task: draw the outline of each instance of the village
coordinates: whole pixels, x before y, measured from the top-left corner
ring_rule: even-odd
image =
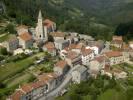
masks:
[[[4,41],[0,43],[0,48],[6,48],[7,52],[11,53],[11,56],[6,57],[6,59],[0,61],[0,67],[5,70],[7,66],[12,66],[13,71],[8,74],[4,76],[0,80],[11,77],[15,76],[15,72],[19,73],[24,70],[26,70],[22,73],[26,75],[30,73],[34,76],[33,81],[27,82],[22,83],[24,84],[19,84],[19,87],[15,88],[12,94],[7,97],[7,100],[50,100],[57,96],[61,94],[68,85],[72,83],[77,84],[81,83],[83,81],[89,80],[90,77],[96,78],[98,74],[105,75],[111,78],[115,76],[115,80],[127,78],[129,75],[133,75],[133,71],[127,70],[122,69],[118,64],[124,65],[128,64],[133,66],[133,41],[128,42],[130,43],[125,43],[122,36],[113,36],[111,41],[96,40],[92,37],[74,32],[64,32],[57,30],[56,23],[48,19],[44,20],[42,16],[41,11],[39,11],[38,22],[36,28],[23,25],[19,25],[16,27],[17,35],[10,35],[8,40]],[[11,63],[10,62],[16,63],[17,67]]]

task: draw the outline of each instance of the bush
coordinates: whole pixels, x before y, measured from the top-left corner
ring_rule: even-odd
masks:
[[[1,54],[4,55],[8,55],[7,49],[5,48],[1,48],[0,51]]]
[[[13,24],[8,24],[5,29],[5,31],[10,33],[11,34],[16,34],[16,32],[15,28]]]

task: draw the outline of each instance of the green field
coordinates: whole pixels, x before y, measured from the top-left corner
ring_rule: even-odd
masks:
[[[0,81],[2,81],[6,79],[6,78],[10,78],[18,73],[19,73],[28,68],[29,66],[30,68],[30,63],[31,65],[34,61],[36,56],[37,57],[42,56],[45,54],[43,53],[38,53],[40,54],[36,54],[32,56],[22,60],[15,62],[6,63],[5,65],[0,65],[0,74],[1,78],[0,76]]]
[[[8,34],[4,34],[0,36],[0,43],[3,42],[8,39],[10,35]]]
[[[7,96],[11,94],[17,87],[18,89],[18,86],[24,83],[33,82],[31,81],[35,80],[35,77],[27,71],[27,67],[28,68],[30,67],[30,63],[31,65],[35,60],[37,57],[41,57],[45,55],[42,51],[41,53],[35,54],[25,59],[17,61],[18,62],[13,62],[7,63],[3,65],[0,65],[0,78],[1,84],[2,82],[5,86],[4,88],[0,88],[0,100],[5,100]]]
[[[34,76],[27,72],[23,72],[23,73],[18,74],[11,78],[4,81],[3,83],[6,84],[7,88],[10,88],[15,86],[18,85],[29,82],[33,79],[34,79]]]

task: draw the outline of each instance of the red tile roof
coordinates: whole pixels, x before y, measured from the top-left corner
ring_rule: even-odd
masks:
[[[62,61],[58,61],[55,65],[55,67],[57,67],[64,68],[67,64],[68,63],[64,60],[60,60]]]
[[[22,40],[27,41],[31,40],[32,38],[32,36],[28,33],[26,32],[19,35],[19,36]]]
[[[25,84],[21,86],[21,89],[26,93],[28,93],[32,91],[33,89],[31,85],[29,84]]]
[[[42,75],[38,76],[38,80],[40,81],[49,82],[49,81],[54,79],[58,77],[57,74],[53,73],[45,73]]]
[[[47,19],[43,21],[43,25],[48,27],[48,28],[53,26],[54,22],[48,19]]]
[[[23,29],[28,29],[28,26],[24,25],[20,25],[16,27],[18,28],[16,29],[20,29],[25,28]]]
[[[21,90],[17,90],[17,91],[13,93],[10,97],[11,100],[20,100],[22,95],[24,94]]]
[[[123,41],[122,36],[113,36],[113,40],[116,40]]]
[[[100,56],[93,59],[101,63],[105,61],[105,57],[104,56]]]
[[[106,52],[105,55],[110,58],[113,57],[117,57],[122,56],[122,53],[118,51],[109,51],[111,52]]]
[[[65,37],[65,34],[62,32],[53,32],[49,34],[52,36],[55,37]]]
[[[89,49],[82,49],[82,55],[85,56],[89,55],[89,54],[93,53],[93,50]]]
[[[67,59],[68,58],[72,60],[79,56],[79,54],[73,51],[69,51],[67,55]]]
[[[38,82],[31,83],[32,88],[36,89],[37,88],[44,86],[46,83],[43,81],[36,81]]]
[[[45,44],[44,47],[48,49],[50,51],[55,50],[56,49],[54,43],[53,42],[49,42]]]

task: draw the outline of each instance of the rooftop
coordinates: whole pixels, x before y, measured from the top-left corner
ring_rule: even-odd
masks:
[[[41,81],[47,82],[54,79],[58,77],[57,74],[53,73],[45,73],[43,74],[39,76],[38,75],[38,80]]]
[[[19,36],[22,40],[27,41],[31,40],[32,38],[32,36],[27,32],[20,34]]]
[[[110,52],[106,52],[105,55],[110,58],[113,57],[117,57],[122,56],[122,53],[118,51],[108,51]]]
[[[62,32],[53,32],[49,34],[52,36],[55,37],[65,37],[65,34]]]
[[[32,87],[30,84],[25,84],[21,86],[21,89],[26,93],[31,92],[33,88]]]
[[[24,93],[20,90],[15,91],[11,96],[10,95],[11,100],[20,100],[21,97]]]
[[[79,55],[79,54],[73,51],[68,51],[67,55],[67,59],[68,58],[72,60],[78,57]]]
[[[99,62],[99,63],[103,63],[101,62],[105,61],[105,57],[103,56],[98,56],[100,57],[96,57],[92,60],[95,60]]]
[[[54,22],[48,19],[46,19],[43,21],[43,25],[49,27],[51,27],[54,23]]]
[[[58,61],[55,65],[57,67],[64,68],[67,64],[68,63],[64,60],[60,60],[62,61]]]
[[[48,49],[55,49],[55,46],[53,42],[49,42],[45,44],[44,47],[46,47]]]
[[[89,49],[83,49],[82,51],[82,55],[85,56],[86,56],[93,52],[93,50]]]

